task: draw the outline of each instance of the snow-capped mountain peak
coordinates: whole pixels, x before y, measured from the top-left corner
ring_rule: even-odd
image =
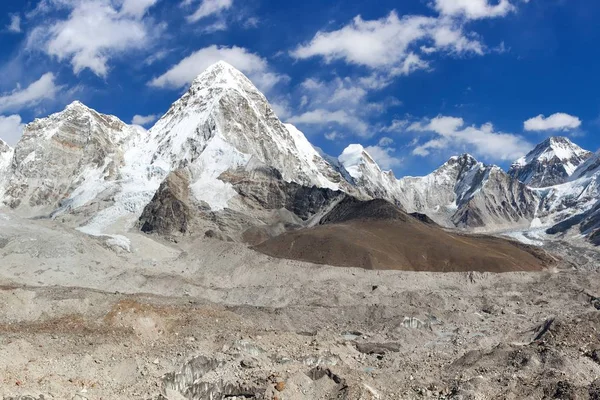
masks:
[[[514,162],[509,171],[509,175],[515,177],[524,183],[532,187],[544,187],[556,185],[566,182],[569,178],[582,163],[591,156],[591,153],[574,144],[567,137],[551,137],[538,144],[530,153]]]
[[[381,170],[377,164],[362,145],[358,144],[351,144],[346,147],[338,158],[338,159],[342,165],[354,179],[361,179],[364,173],[369,171],[381,173]]]

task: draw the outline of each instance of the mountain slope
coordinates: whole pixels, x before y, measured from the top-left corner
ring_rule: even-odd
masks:
[[[452,158],[435,171],[425,177],[406,177],[399,180],[400,201],[408,212],[416,212],[426,214],[442,225],[468,228],[493,230],[509,226],[528,226],[534,216],[538,201],[536,195],[525,186],[509,176],[498,167],[484,165],[468,154]]]
[[[362,202],[348,197],[335,207],[321,220],[321,226],[285,233],[256,246],[257,250],[275,257],[301,260],[320,264],[371,269],[384,269],[452,272],[473,270],[499,272],[526,270],[540,270],[552,264],[553,260],[540,252],[499,238],[469,236],[449,233],[435,226],[424,223],[408,215],[393,205],[382,200]]]
[[[295,127],[281,123],[266,99],[244,75],[227,63],[220,62],[210,67],[195,80],[186,94],[172,105],[170,109],[150,131],[147,147],[153,154],[151,163],[164,169],[173,170],[185,167],[190,168],[192,175],[192,191],[198,200],[207,202],[214,210],[224,209],[234,192],[217,181],[219,175],[227,170],[245,166],[254,158],[280,171],[284,180],[306,185],[314,185],[335,190],[342,189],[350,190],[350,185],[318,153]],[[222,198],[206,197],[207,190],[220,190]]]
[[[3,198],[6,182],[8,178],[8,174],[14,151],[10,146],[0,139],[0,200]]]
[[[508,174],[529,186],[538,188],[552,186],[566,182],[569,178],[582,163],[592,155],[592,153],[583,149],[571,142],[568,138],[562,137],[550,137],[538,145],[529,153],[515,162],[511,167]]]
[[[586,211],[566,219],[546,230],[546,233],[553,235],[560,234],[569,234],[570,229],[577,227],[577,232],[571,232],[571,233],[584,235],[591,243],[597,246],[600,246],[600,200],[593,207]]]
[[[342,153],[338,158],[340,164],[352,179],[353,183],[357,186],[362,193],[373,198],[385,199],[401,207],[398,182],[392,171],[383,171],[361,144],[350,144]]]
[[[541,220],[545,226],[559,224],[555,227],[550,229],[551,231],[562,226],[570,228],[575,225],[581,224],[582,232],[589,236],[589,231],[594,223],[588,223],[585,227],[582,221],[590,218],[595,220],[593,216],[597,214],[596,210],[600,196],[600,152],[594,154],[577,168],[566,183],[538,190],[542,199],[539,212]],[[564,229],[557,229],[557,232],[564,232]]]
[[[75,101],[63,111],[42,119],[38,119],[26,126],[22,138],[15,148],[2,201],[9,206],[29,215],[42,215],[50,213],[61,207],[77,207],[96,197],[99,193],[106,189],[106,183],[117,180],[122,162],[125,143],[137,134],[135,128],[127,125],[114,116],[100,114]]]

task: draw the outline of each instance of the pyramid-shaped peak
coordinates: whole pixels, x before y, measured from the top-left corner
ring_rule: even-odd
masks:
[[[82,110],[87,111],[92,110],[84,104],[78,100],[76,100],[66,106],[65,110]]]
[[[458,165],[462,167],[466,166],[469,167],[473,166],[477,164],[478,164],[478,160],[474,157],[468,153],[464,153],[464,154],[458,156],[454,156],[449,159],[442,167],[447,166],[451,166]]]
[[[550,145],[557,144],[568,144],[573,145],[572,141],[566,137],[562,136],[552,136],[548,138],[542,143]]]
[[[568,138],[561,136],[553,136],[546,139],[535,147],[524,159],[518,160],[518,163],[522,164],[523,162],[528,163],[534,160],[549,160],[555,157],[561,160],[567,160],[576,157],[585,157],[589,156],[589,152],[576,145]]]
[[[230,86],[234,87],[242,85],[246,86],[249,85],[254,86],[250,80],[239,70],[230,64],[224,61],[218,61],[207,68],[196,78],[192,84],[192,87],[219,86]]]

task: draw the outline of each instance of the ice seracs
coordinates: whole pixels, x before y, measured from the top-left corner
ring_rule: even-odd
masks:
[[[511,167],[508,173],[527,185],[533,187],[545,187],[552,186],[566,182],[575,171],[592,153],[581,148],[573,143],[566,137],[550,137],[538,145],[530,152],[525,156],[516,161]]]

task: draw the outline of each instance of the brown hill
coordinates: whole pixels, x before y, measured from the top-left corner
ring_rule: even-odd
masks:
[[[465,235],[446,231],[434,225],[423,222],[421,218],[410,216],[391,204],[381,200],[363,202],[347,197],[321,220],[321,226],[289,232],[269,240],[255,247],[258,251],[276,257],[344,267],[356,267],[368,269],[453,272],[462,271],[479,271],[500,272],[541,270],[553,264],[554,260],[539,249],[494,237]]]

